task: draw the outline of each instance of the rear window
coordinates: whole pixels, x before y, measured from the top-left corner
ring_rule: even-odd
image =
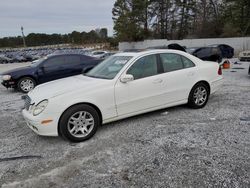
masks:
[[[194,52],[195,55],[199,57],[203,57],[210,56],[211,52],[211,48],[200,48],[202,49],[198,49],[198,50]]]
[[[181,57],[183,64],[184,68],[188,68],[196,66],[195,65],[192,61],[187,58],[183,56],[181,56]]]

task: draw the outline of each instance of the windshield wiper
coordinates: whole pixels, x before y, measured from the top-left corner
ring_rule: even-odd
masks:
[[[106,79],[110,79],[106,77],[96,76],[91,75],[83,74],[85,76],[95,78]]]

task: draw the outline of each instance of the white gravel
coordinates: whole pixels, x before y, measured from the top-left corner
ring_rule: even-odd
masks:
[[[235,65],[231,68],[245,68],[243,69],[229,69],[223,71],[225,82],[222,88],[211,97],[206,107],[198,110],[192,110],[185,106],[180,106],[142,115],[102,126],[93,138],[83,143],[73,144],[56,137],[55,138],[38,136],[27,127],[19,111],[23,104],[20,98],[22,94],[0,87],[0,186],[5,187],[133,187],[250,187],[250,79],[247,75],[249,62],[242,62],[242,65]],[[0,72],[15,66],[13,63],[8,65],[1,65]]]

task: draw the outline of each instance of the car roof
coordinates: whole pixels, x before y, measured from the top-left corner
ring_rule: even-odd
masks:
[[[76,53],[53,53],[51,54],[50,54],[46,57],[50,57],[61,56],[68,56],[73,55],[86,56],[84,57],[88,56],[86,57],[92,57],[84,54]]]
[[[223,46],[232,47],[226,44],[213,44],[211,45],[207,45],[210,47],[216,47]]]
[[[120,52],[114,55],[115,56],[127,56],[138,57],[142,55],[152,54],[157,53],[172,53],[170,52],[180,54],[186,53],[185,54],[187,53],[179,50],[165,49],[151,49],[149,50],[148,48],[148,50],[137,52]]]
[[[197,49],[202,47],[187,47],[189,48],[185,48],[188,49]]]

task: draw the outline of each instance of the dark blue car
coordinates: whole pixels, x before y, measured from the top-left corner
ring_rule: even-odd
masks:
[[[27,93],[31,90],[37,85],[54,80],[62,78],[80,74],[83,72],[87,72],[103,60],[88,56],[79,54],[59,54],[57,55],[51,55],[41,59],[26,67],[16,69],[1,73],[2,83],[6,88],[17,88],[19,91]]]
[[[210,45],[205,47],[193,48],[187,49],[188,52],[193,55],[203,60],[208,61],[216,61],[220,63],[221,62],[223,58],[232,58],[234,55],[234,48],[231,47],[231,46],[224,44],[216,44],[214,45]]]

